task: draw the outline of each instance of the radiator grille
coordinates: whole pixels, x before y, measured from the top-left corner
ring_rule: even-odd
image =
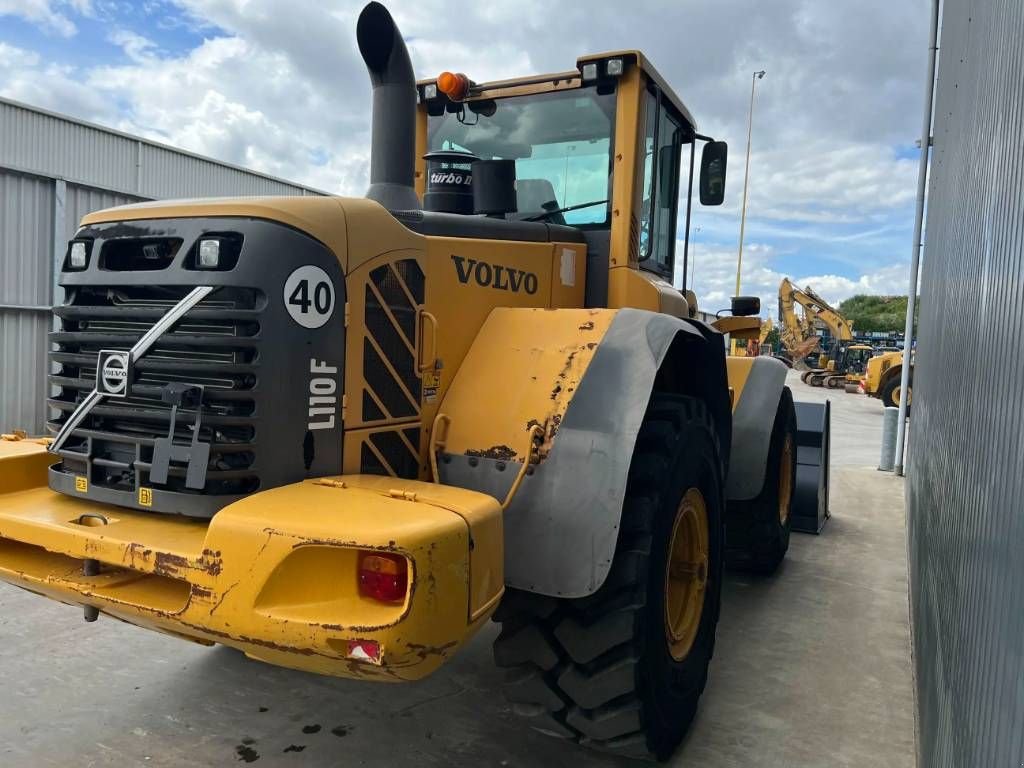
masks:
[[[185,489],[185,467],[172,464],[164,490],[234,496],[259,489],[257,458],[260,452],[255,422],[259,392],[260,317],[265,300],[256,289],[223,287],[201,302],[135,364],[136,377],[126,398],[102,400],[73,432],[60,451],[62,473],[87,476],[92,485],[128,492],[149,484],[154,439],[168,436],[171,407],[160,399],[164,385],[174,382],[204,385],[200,440],[212,444],[204,489]],[[71,290],[68,303],[54,309],[60,328],[49,336],[56,347],[50,354],[56,370],[49,378],[56,391],[47,402],[58,414],[48,425],[55,433],[95,385],[97,357],[100,349],[129,350],[159,318],[191,291],[191,286],[89,286]],[[196,415],[194,410],[179,409],[175,433],[176,442],[190,443]]]

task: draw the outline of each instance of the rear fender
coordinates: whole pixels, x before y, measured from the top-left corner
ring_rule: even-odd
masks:
[[[441,405],[432,440],[443,445],[438,452],[439,481],[486,493],[505,500],[525,461],[534,461],[505,510],[505,584],[527,591],[554,596],[581,597],[595,592],[606,578],[614,553],[633,448],[653,389],[661,388],[708,397],[711,410],[727,421],[728,411],[721,336],[700,323],[636,309],[537,310],[529,309],[495,309],[481,328]],[[531,429],[539,426],[537,441],[531,445]]]
[[[878,392],[880,393],[889,380],[894,378],[899,379],[902,374],[902,363],[898,362],[891,365],[882,375],[879,381]]]

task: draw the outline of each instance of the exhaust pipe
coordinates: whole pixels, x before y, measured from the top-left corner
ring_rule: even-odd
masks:
[[[376,201],[390,210],[413,210],[421,207],[414,188],[415,158],[415,130],[416,94],[414,74],[407,49],[396,25],[387,9],[379,3],[371,2],[361,11],[357,24],[357,43],[369,74],[372,87],[372,111],[370,185],[365,197]]]

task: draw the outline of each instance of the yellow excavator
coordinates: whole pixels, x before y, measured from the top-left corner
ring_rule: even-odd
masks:
[[[854,338],[852,325],[843,315],[809,287],[797,289],[788,278],[783,278],[779,288],[779,309],[790,344],[787,348],[791,355],[798,354],[808,346],[809,339],[794,342],[798,338],[797,333],[812,325],[815,319],[822,321],[830,331],[833,341],[830,353],[822,353],[815,368],[804,372],[801,376],[802,381],[813,386],[825,386],[829,388],[843,388],[850,384],[857,384],[863,376],[866,364],[873,354],[873,348],[868,345],[852,343]],[[803,324],[795,314],[795,307],[798,303],[804,310]],[[820,341],[819,337],[812,337],[817,345]]]
[[[797,291],[788,278],[784,278],[780,285],[778,295],[780,324],[780,338],[785,356],[797,367],[802,366],[805,358],[819,348],[820,336],[814,333],[814,315],[804,306],[803,315],[797,314],[795,295]]]

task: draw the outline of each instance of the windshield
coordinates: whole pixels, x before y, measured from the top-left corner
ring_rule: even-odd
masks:
[[[466,103],[461,112],[428,117],[428,143],[430,151],[451,149],[467,151],[482,159],[514,159],[516,166],[518,218],[526,218],[552,210],[592,203],[596,204],[555,215],[548,220],[574,225],[604,225],[608,223],[611,174],[611,157],[615,94],[598,94],[594,87]]]

